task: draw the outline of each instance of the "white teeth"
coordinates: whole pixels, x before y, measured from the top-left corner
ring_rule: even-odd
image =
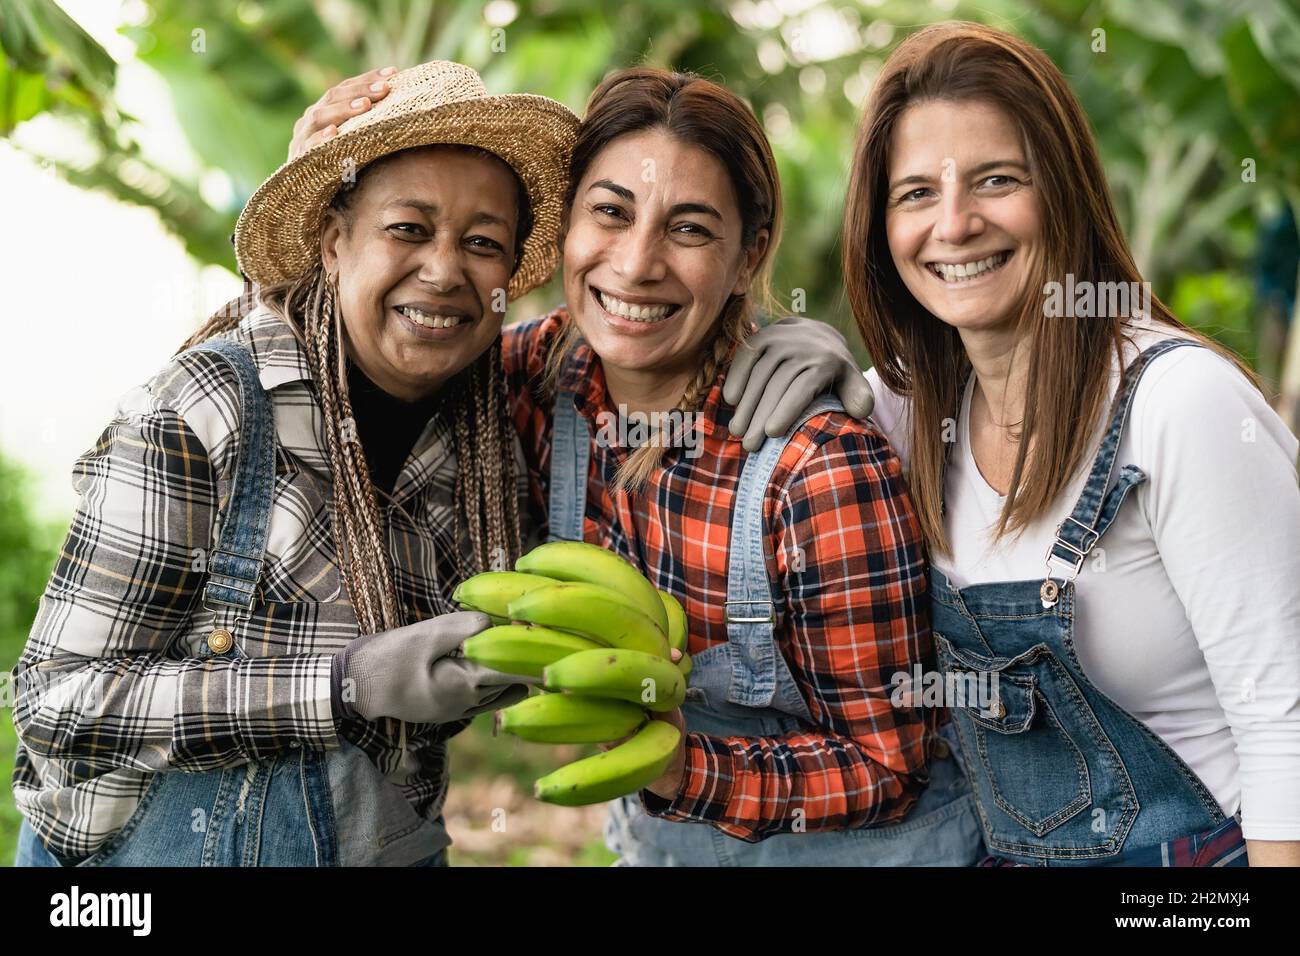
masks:
[[[450,328],[458,325],[465,319],[461,316],[454,316],[428,315],[417,309],[409,307],[399,307],[399,311],[423,327],[438,328]]]
[[[673,306],[667,305],[638,305],[629,303],[601,292],[596,292],[603,307],[611,313],[634,321],[649,322],[663,320],[672,310]]]
[[[970,278],[999,267],[1004,264],[1009,257],[1010,253],[1000,253],[975,262],[960,264],[931,263],[931,269],[940,277],[949,282]]]

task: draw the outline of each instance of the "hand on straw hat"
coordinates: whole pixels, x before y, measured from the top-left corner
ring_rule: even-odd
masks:
[[[471,66],[438,59],[384,76],[383,69],[348,81],[327,93],[297,125],[292,157],[253,192],[235,226],[235,251],[240,270],[251,282],[264,287],[304,277],[319,260],[321,227],[326,208],[345,183],[376,160],[409,149],[437,146],[471,147],[494,155],[512,168],[527,193],[531,222],[506,293],[513,300],[548,280],[559,256],[556,245],[570,156],[580,120],[560,102],[532,94],[491,94]]]
[[[389,93],[388,77],[396,73],[396,67],[390,66],[371,70],[345,80],[326,91],[319,100],[308,108],[295,124],[287,158],[291,160],[313,146],[337,134],[339,124],[351,117],[367,111],[376,102],[384,98]]]

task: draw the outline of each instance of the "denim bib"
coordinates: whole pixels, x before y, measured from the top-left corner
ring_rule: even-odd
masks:
[[[1149,347],[1132,362],[1113,405],[1111,419],[1078,502],[1060,527],[1047,555],[1047,576],[1042,580],[988,583],[956,588],[938,568],[931,571],[932,621],[941,669],[960,681],[997,678],[997,694],[990,706],[953,709],[963,752],[970,755],[970,769],[985,840],[990,851],[1017,862],[1035,865],[1102,864],[1175,839],[1212,830],[1226,820],[1221,808],[1197,775],[1160,738],[1091,683],[1081,666],[1074,647],[1075,579],[1085,559],[1109,528],[1130,491],[1148,478],[1136,465],[1124,465],[1110,486],[1117,452],[1138,384],[1151,360],[1173,348],[1200,343],[1172,338]]]
[[[385,778],[363,751],[340,737],[341,748],[322,752],[292,743],[290,752],[272,758],[204,772],[155,772],[135,811],[122,828],[92,856],[79,860],[62,860],[49,853],[25,822],[20,833],[18,865],[59,866],[292,866],[435,865],[445,860],[444,850],[450,841],[443,827],[419,816],[397,787]],[[261,386],[256,365],[247,349],[227,339],[213,339],[191,348],[220,356],[238,373],[241,390],[241,428],[229,502],[221,517],[217,546],[210,555],[202,602],[216,617],[213,635],[201,645],[201,657],[245,658],[239,643],[240,625],[257,604],[275,486],[275,423],[271,401]]]
[[[816,866],[972,865],[983,855],[973,797],[955,753],[956,738],[945,728],[947,747],[930,760],[930,783],[904,822],[879,828],[775,834],[754,844],[731,836],[707,824],[670,821],[648,814],[635,794],[612,802],[605,830],[607,844],[623,865],[674,866]],[[768,579],[764,550],[763,504],[772,473],[788,441],[805,421],[826,410],[843,410],[838,400],[825,395],[811,404],[785,436],[767,439],[760,450],[747,458],[740,477],[730,534],[727,605],[728,641],[696,655],[682,712],[688,730],[715,736],[779,736],[813,727],[809,710],[777,644],[776,629],[783,597]],[[582,540],[591,439],[586,421],[576,412],[571,394],[559,393],[555,403],[549,497],[550,540]]]

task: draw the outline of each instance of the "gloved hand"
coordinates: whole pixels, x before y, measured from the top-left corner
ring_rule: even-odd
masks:
[[[335,716],[361,717],[371,720],[388,717],[414,723],[448,723],[514,703],[526,696],[529,689],[516,677],[497,672],[462,657],[450,656],[465,639],[491,626],[486,614],[466,611],[443,615],[404,627],[356,638],[335,655],[332,668],[332,699]]]
[[[783,435],[815,397],[833,386],[849,415],[865,419],[875,407],[871,390],[843,335],[825,322],[788,316],[759,330],[736,350],[724,384],[723,399],[736,407],[729,427],[733,436],[743,436],[743,445],[750,452],[758,451],[767,436]]]

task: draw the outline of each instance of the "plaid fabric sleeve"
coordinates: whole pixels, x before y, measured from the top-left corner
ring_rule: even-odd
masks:
[[[167,651],[187,627],[204,575],[194,569],[196,554],[208,547],[217,486],[207,451],[178,414],[145,397],[134,410],[124,407],[93,448],[79,459],[73,474],[81,500],[43,597],[24,652],[14,670],[17,693],[14,722],[23,746],[44,758],[75,764],[77,775],[114,768],[201,771],[278,753],[295,742],[322,749],[339,746],[330,707],[330,655],[308,654],[248,659],[180,659]]]
[[[769,496],[784,484],[770,528],[775,571],[787,605],[777,639],[816,726],[780,737],[717,738],[694,732],[686,736],[686,777],[676,799],[668,802],[642,790],[646,810],[666,818],[710,823],[729,834],[753,843],[775,833],[863,828],[899,820],[910,810],[920,792],[930,716],[920,710],[894,706],[890,699],[893,675],[928,657],[930,646],[926,571],[921,533],[903,482],[899,462],[882,437],[838,415],[821,435],[809,435],[810,426],[828,417],[816,417],[792,439],[775,474]],[[792,462],[783,481],[783,464]]]

